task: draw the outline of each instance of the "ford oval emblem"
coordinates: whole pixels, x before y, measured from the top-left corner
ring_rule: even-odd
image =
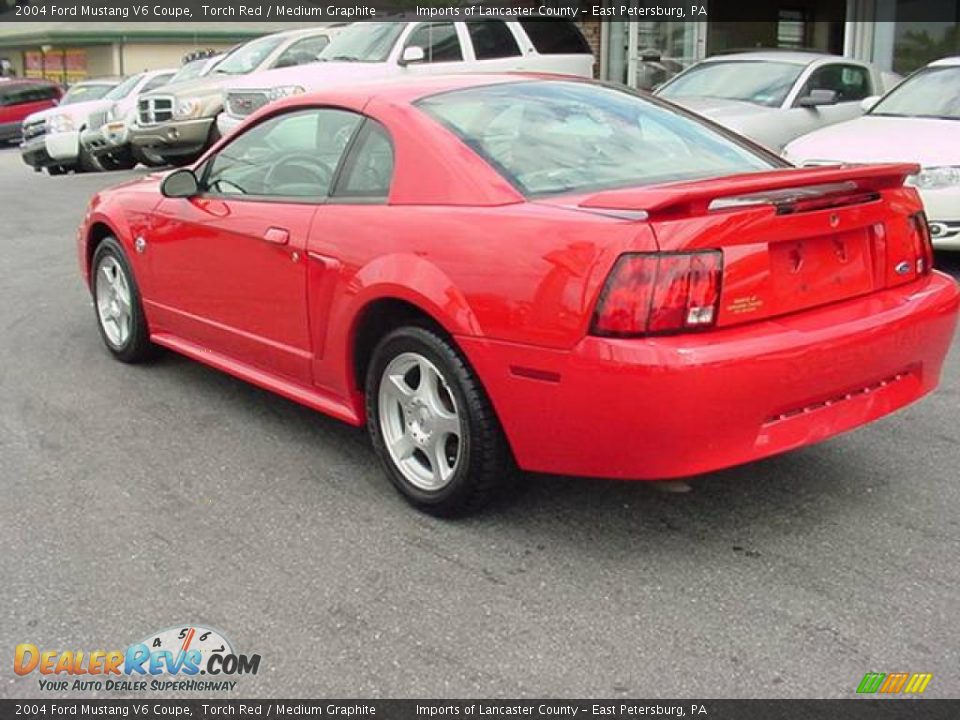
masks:
[[[908,274],[911,270],[912,266],[909,261],[902,261],[895,266],[895,272],[899,275],[904,275]]]

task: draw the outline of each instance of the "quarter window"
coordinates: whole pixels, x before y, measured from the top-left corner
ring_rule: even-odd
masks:
[[[592,54],[592,50],[580,31],[574,23],[569,21],[541,21],[521,20],[520,23],[539,54]]]
[[[389,194],[394,165],[392,144],[386,130],[376,121],[368,120],[358,137],[353,149],[345,162],[334,196],[344,198],[361,198],[386,199]]]
[[[360,115],[343,110],[326,108],[295,111],[271,118],[243,133],[221,150],[208,165],[203,184],[208,192],[220,195],[301,198],[323,198],[329,193],[332,180],[346,148],[363,120]]]
[[[477,60],[493,59],[517,56],[521,55],[521,51],[513,34],[505,22],[497,20],[467,22],[467,27]]]
[[[454,23],[423,23],[412,32],[407,41],[406,47],[421,47],[424,51],[424,62],[451,62],[463,60],[462,50]]]

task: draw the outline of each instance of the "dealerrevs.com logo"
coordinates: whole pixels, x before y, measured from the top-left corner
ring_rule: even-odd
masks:
[[[237,683],[232,677],[243,675],[255,675],[258,671],[261,658],[259,654],[248,655],[236,653],[230,641],[221,632],[196,625],[186,625],[157,632],[123,650],[68,650],[42,649],[30,642],[16,645],[14,657],[14,672],[21,677],[38,672],[39,689],[45,691],[62,691],[89,690],[126,692],[151,690],[168,691],[233,691]]]

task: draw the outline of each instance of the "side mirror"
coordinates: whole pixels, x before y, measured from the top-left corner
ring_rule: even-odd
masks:
[[[810,90],[810,94],[798,100],[798,106],[809,108],[828,105],[833,105],[837,103],[837,92],[832,90],[820,89]]]
[[[866,113],[873,109],[880,100],[880,96],[868,96],[861,101],[860,106],[861,110]]]
[[[423,48],[419,46],[407,46],[403,51],[399,63],[400,65],[404,66],[409,64],[423,62],[426,56]]]
[[[192,170],[188,168],[183,168],[172,172],[165,177],[161,185],[161,192],[165,197],[172,198],[188,198],[196,196],[199,191],[199,184],[196,176]]]

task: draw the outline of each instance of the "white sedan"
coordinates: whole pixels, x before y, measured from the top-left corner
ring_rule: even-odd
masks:
[[[922,171],[908,181],[918,189],[924,202],[934,245],[940,249],[960,250],[960,56],[937,61],[915,73],[880,100],[867,99],[864,105],[872,105],[868,113],[860,118],[816,131],[787,145],[782,155],[796,165],[821,165],[839,163],[915,162],[922,166]]]
[[[657,89],[655,94],[706,117],[777,152],[790,141],[817,129],[862,115],[861,101],[868,96],[878,96],[890,90],[901,78],[896,74],[882,72],[871,64],[839,56],[805,51],[768,50],[719,55],[695,64]]]

